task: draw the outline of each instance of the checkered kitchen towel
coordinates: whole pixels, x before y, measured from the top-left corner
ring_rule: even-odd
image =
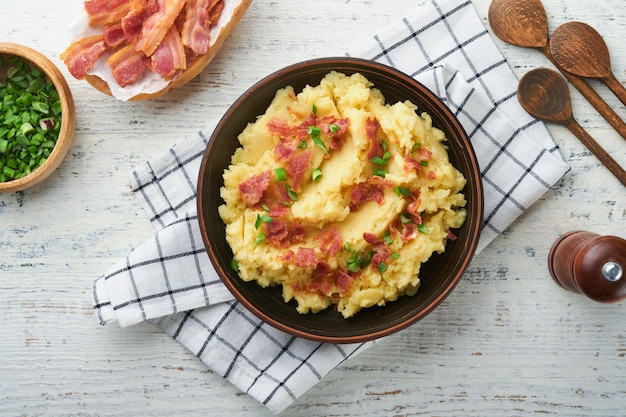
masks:
[[[289,336],[261,322],[234,300],[215,273],[205,252],[197,223],[195,195],[197,175],[208,136],[201,133],[173,147],[160,157],[136,169],[132,174],[132,186],[157,230],[156,235],[141,245],[97,280],[92,288],[95,314],[102,325],[113,320],[125,327],[147,319],[185,346],[209,367],[276,413],[283,410],[333,369],[372,344],[335,345],[318,343]],[[469,0],[445,0],[426,4],[389,30],[378,34],[351,55],[375,60],[396,67],[413,76],[439,95],[458,117],[470,136],[478,156],[484,182],[486,206],[485,225],[478,251],[491,241],[563,176],[568,170],[544,125],[529,117],[521,108],[515,98],[517,81],[480,20]]]

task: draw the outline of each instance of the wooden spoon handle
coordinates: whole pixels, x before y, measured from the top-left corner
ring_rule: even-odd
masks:
[[[569,130],[599,159],[602,164],[606,166],[609,171],[626,187],[626,171],[592,138],[573,118],[572,121],[566,125]]]
[[[569,80],[570,82],[605,119],[626,141],[626,124],[590,85],[582,78],[563,70],[561,70],[551,53],[548,44],[548,46],[540,49],[548,59],[553,63],[555,67],[559,69],[565,78]]]
[[[626,89],[622,83],[618,81],[611,72],[610,76],[603,80],[605,84],[615,95],[625,106],[626,104]]]

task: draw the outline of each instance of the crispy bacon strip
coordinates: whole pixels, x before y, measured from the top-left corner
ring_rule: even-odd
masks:
[[[70,73],[77,79],[83,79],[88,71],[93,67],[95,62],[100,55],[107,50],[106,43],[102,35],[95,35],[89,37],[83,38],[71,44],[60,56],[65,63]]]
[[[180,36],[175,26],[172,26],[168,31],[163,39],[151,57],[151,69],[167,78],[172,76],[179,70],[184,70],[186,67],[186,58],[183,44]]]
[[[209,50],[209,4],[215,0],[187,0],[185,7],[185,19],[182,28],[181,35],[183,43],[186,47],[190,48],[194,53],[199,55],[204,54]]]
[[[113,54],[107,61],[111,68],[114,77],[120,86],[124,86],[132,83],[140,78],[148,67],[149,59],[142,53],[135,50],[133,45],[128,45],[123,47]]]
[[[147,7],[148,9],[148,0],[133,0],[130,12],[121,19],[122,28],[129,43],[133,43],[136,42],[141,34],[142,26],[144,21],[148,16]]]
[[[90,26],[94,27],[107,25],[113,23],[119,22],[121,18],[125,16],[131,9],[132,2],[128,0],[86,0],[83,4],[89,18]]]
[[[144,21],[141,33],[136,45],[136,49],[143,52],[146,56],[151,56],[157,48],[159,44],[173,24],[185,4],[185,0],[152,0],[148,7],[149,17]]]
[[[220,0],[216,2],[210,2],[215,4],[209,4],[209,25],[210,27],[214,26],[217,22],[224,8],[224,0]]]
[[[103,32],[104,39],[108,48],[113,49],[121,45],[126,39],[125,33],[124,33],[121,22],[117,22],[119,23],[111,24],[106,26]]]

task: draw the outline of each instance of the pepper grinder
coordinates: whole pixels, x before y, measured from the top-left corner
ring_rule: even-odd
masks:
[[[626,240],[616,236],[602,235],[586,231],[572,231],[561,236],[555,241],[549,253],[548,264],[551,276],[561,287],[572,292],[582,294],[595,301],[605,303],[615,303],[626,299]]]

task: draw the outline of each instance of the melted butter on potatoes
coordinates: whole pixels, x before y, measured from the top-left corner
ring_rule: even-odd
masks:
[[[279,90],[267,111],[254,122],[248,125],[238,138],[241,144],[224,174],[224,185],[220,192],[225,203],[218,209],[226,227],[226,238],[234,253],[234,265],[245,282],[255,280],[263,287],[281,285],[285,302],[296,300],[299,313],[317,312],[332,306],[348,319],[361,309],[394,301],[401,296],[409,296],[418,292],[420,267],[434,253],[444,252],[447,241],[455,238],[452,229],[461,227],[465,219],[465,198],[461,191],[467,181],[449,162],[444,133],[432,125],[431,117],[409,102],[386,104],[382,94],[363,76],[329,72],[317,87],[308,86],[298,94],[290,87]]]

